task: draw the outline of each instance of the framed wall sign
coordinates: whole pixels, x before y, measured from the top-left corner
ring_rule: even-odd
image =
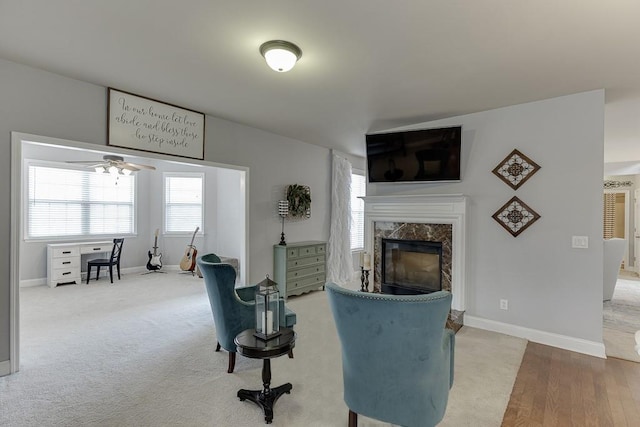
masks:
[[[204,159],[205,114],[111,88],[108,88],[108,145],[145,151],[198,159]]]

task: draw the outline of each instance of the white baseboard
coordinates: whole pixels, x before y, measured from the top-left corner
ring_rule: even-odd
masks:
[[[0,362],[0,377],[3,376],[9,375],[11,372],[11,365],[10,360],[8,360]]]
[[[604,343],[595,342],[563,335],[542,331],[486,319],[469,315],[465,313],[464,318],[464,325],[500,333],[526,339],[530,341],[563,349],[602,358],[606,358]]]
[[[21,288],[33,287],[38,286],[42,286],[47,285],[47,279],[45,278],[41,278],[37,279],[21,280],[19,286]]]
[[[33,287],[38,286],[47,286],[47,277],[35,279],[21,280],[19,286],[21,288]],[[146,266],[137,266],[135,267],[121,268],[121,275],[131,274],[135,274],[142,273],[147,271]],[[101,269],[100,278],[109,277],[108,267],[107,269]],[[86,283],[86,272],[82,272],[81,277],[82,283]],[[95,269],[92,273],[92,276],[95,280]],[[176,270],[179,270],[179,266],[176,265]],[[115,274],[117,279],[117,274],[114,270],[114,276]],[[165,266],[162,267],[165,269]]]

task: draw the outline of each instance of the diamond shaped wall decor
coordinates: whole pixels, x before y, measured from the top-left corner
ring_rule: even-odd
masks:
[[[515,190],[525,182],[540,169],[540,166],[516,149],[514,149],[492,172],[508,185]]]
[[[511,199],[497,211],[492,216],[495,220],[515,237],[516,237],[541,217],[541,216],[524,203],[518,198],[515,196]]]

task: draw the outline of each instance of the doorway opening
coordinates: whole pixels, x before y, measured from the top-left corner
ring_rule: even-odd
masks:
[[[640,328],[640,291],[640,279],[637,272],[638,264],[635,260],[637,256],[638,250],[636,242],[638,218],[637,199],[638,195],[631,180],[617,181],[626,184],[627,189],[617,188],[605,189],[603,196],[603,240],[616,239],[622,239],[626,242],[616,281],[612,283],[605,277],[603,283],[603,339],[606,355],[632,361],[640,362],[640,357],[634,349],[634,332]],[[605,245],[605,272],[607,267],[607,263],[620,262],[619,257],[616,262],[612,256],[607,258]],[[611,245],[609,246],[610,253],[614,253]]]
[[[20,339],[20,286],[46,285],[47,268],[46,253],[47,240],[37,239],[25,240],[25,188],[26,182],[25,159],[36,159],[62,163],[68,161],[101,158],[105,155],[118,155],[141,160],[156,167],[155,175],[140,174],[138,194],[136,204],[137,228],[128,240],[128,252],[131,270],[134,275],[137,268],[146,272],[147,253],[153,242],[153,235],[162,222],[163,191],[162,182],[163,173],[185,170],[202,172],[207,180],[206,193],[211,201],[204,228],[209,230],[201,238],[201,252],[209,251],[239,259],[238,273],[242,284],[247,278],[248,266],[248,227],[249,221],[247,209],[249,189],[248,168],[192,159],[187,159],[114,147],[12,132],[11,174],[11,224],[10,296],[9,307],[10,314],[9,347],[10,360],[9,373],[16,373],[19,369]],[[190,236],[171,235],[166,234],[164,252],[179,261]]]

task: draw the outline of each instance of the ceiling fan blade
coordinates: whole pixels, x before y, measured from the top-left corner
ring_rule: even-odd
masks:
[[[129,163],[121,163],[120,167],[123,169],[125,169],[135,172],[141,170],[137,166]]]
[[[94,169],[100,167],[102,167],[106,169],[110,166],[108,163],[98,163],[94,162],[65,162],[67,163],[71,163],[80,165],[84,165],[87,169]]]
[[[90,161],[67,161],[64,163],[79,164],[95,164],[100,161],[96,160],[92,160]]]
[[[157,170],[154,166],[147,165],[127,162],[124,161],[122,157],[114,155],[105,155],[103,157],[104,161],[99,161],[95,160],[91,161],[66,161],[66,163],[75,164],[82,164],[87,165],[88,168],[93,168],[102,167],[106,169],[112,166],[129,170],[135,172],[143,169],[152,170]]]
[[[154,170],[156,169],[154,166],[138,164],[126,162],[125,162],[122,164],[129,166],[134,167],[132,168],[137,168],[138,170],[143,169]]]

